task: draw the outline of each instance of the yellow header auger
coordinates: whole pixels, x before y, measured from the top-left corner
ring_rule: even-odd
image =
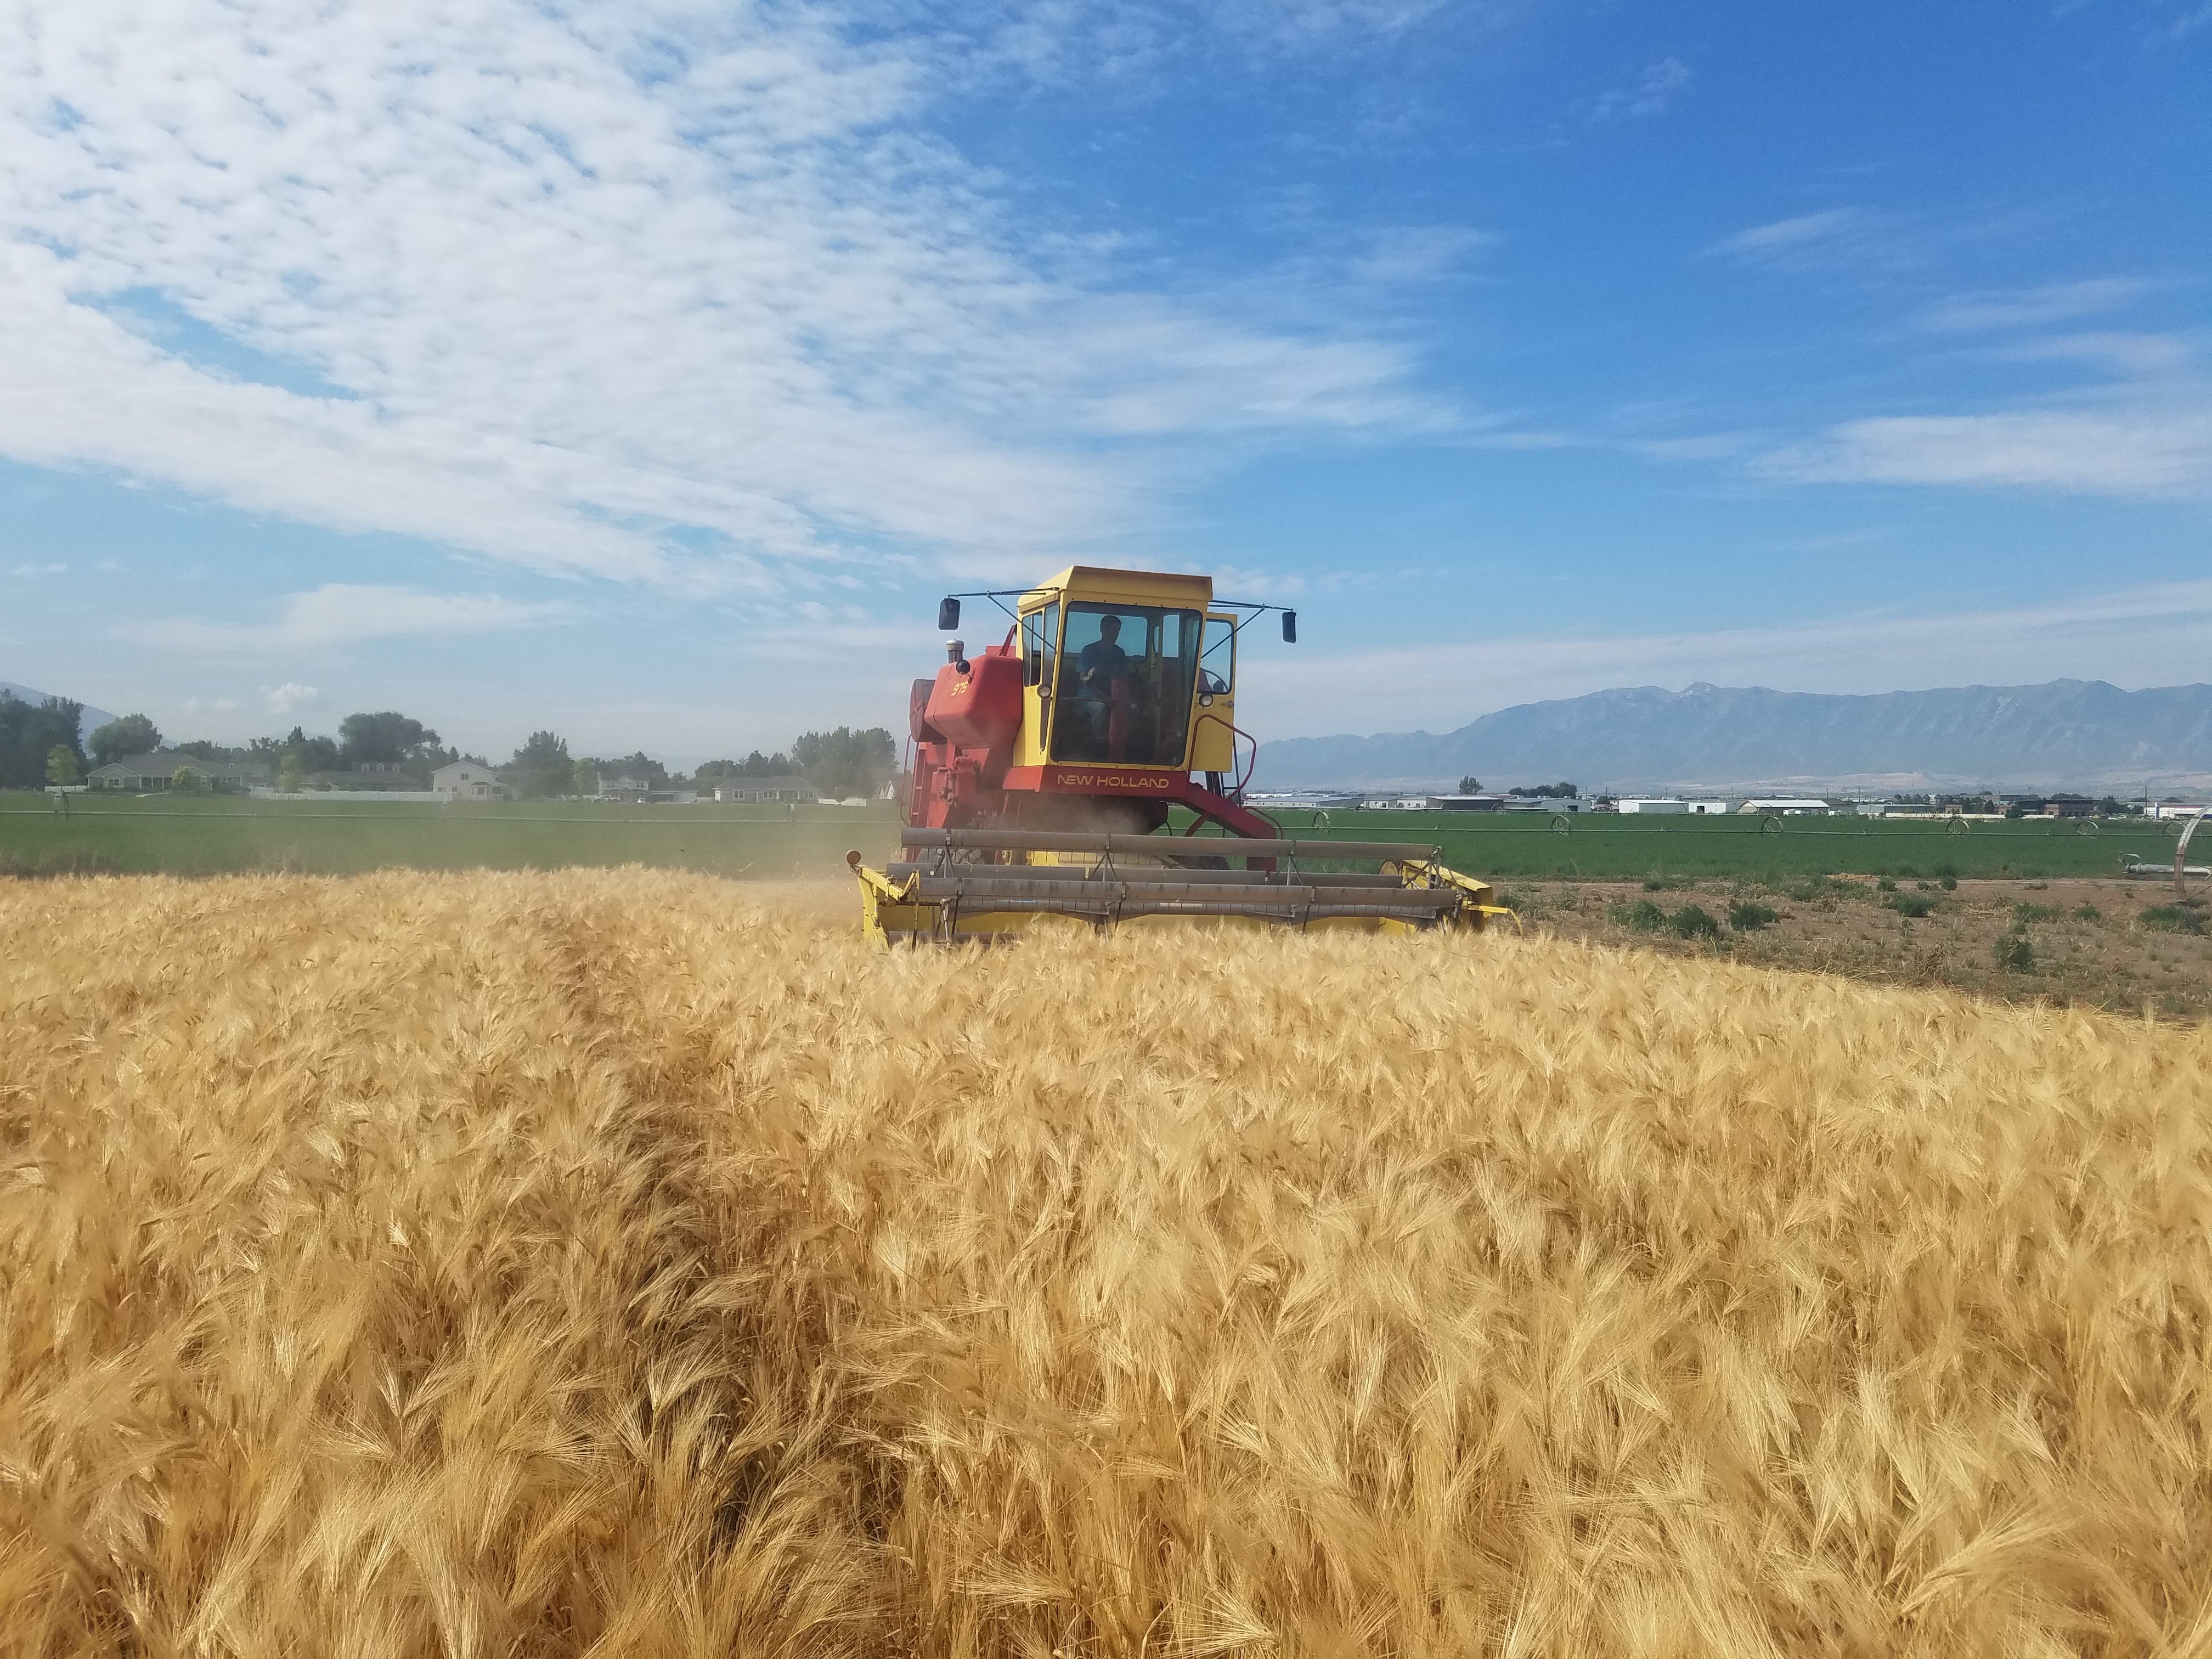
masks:
[[[1211,578],[1073,566],[1034,589],[949,596],[939,605],[939,628],[957,630],[963,598],[992,599],[1011,619],[1005,640],[970,658],[957,637],[933,680],[915,681],[908,710],[914,757],[902,860],[877,872],[852,853],[869,933],[885,939],[995,938],[1053,917],[1103,927],[1153,919],[1238,918],[1270,925],[1405,932],[1445,927],[1474,928],[1503,914],[1487,884],[1447,868],[1432,844],[1287,838],[1243,799],[1257,743],[1234,724],[1239,639],[1263,612],[1278,611],[1285,643],[1297,640],[1295,611],[1214,599]],[[1174,807],[1191,815],[1184,834],[1170,832]]]

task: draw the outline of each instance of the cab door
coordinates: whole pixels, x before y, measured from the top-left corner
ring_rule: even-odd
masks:
[[[1056,599],[1038,609],[1024,613],[1019,620],[1024,683],[1022,728],[1017,740],[1014,764],[1020,766],[1041,765],[1046,759],[1060,641],[1060,606]]]
[[[1237,620],[1234,617],[1209,613],[1205,617],[1193,722],[1191,770],[1210,773],[1232,773],[1235,769],[1234,709]]]

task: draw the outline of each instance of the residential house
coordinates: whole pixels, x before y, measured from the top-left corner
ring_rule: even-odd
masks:
[[[490,766],[471,761],[458,761],[437,769],[432,775],[432,793],[444,799],[489,800],[509,798],[512,793]]]
[[[210,761],[183,751],[164,749],[111,763],[91,771],[86,781],[88,789],[150,793],[170,789],[176,772],[187,767],[209,781],[210,787],[224,792],[239,792],[270,782],[269,768],[259,762]]]
[[[725,779],[715,786],[713,797],[716,801],[754,804],[813,802],[819,799],[819,791],[802,776],[790,775],[744,776]]]

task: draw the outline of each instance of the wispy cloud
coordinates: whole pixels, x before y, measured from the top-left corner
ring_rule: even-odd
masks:
[[[1383,284],[1419,283],[1456,275],[1463,271],[1476,254],[1493,246],[1498,239],[1492,234],[1461,225],[1435,224],[1393,227],[1370,232],[1365,238],[1365,249],[1351,262],[1350,275],[1358,281]]]
[[[288,596],[273,618],[263,623],[218,622],[191,617],[120,623],[112,630],[118,636],[142,644],[185,651],[278,655],[376,640],[471,635],[551,624],[573,619],[577,611],[566,602],[525,603],[491,594],[440,594],[394,586],[331,584]],[[288,683],[266,694],[274,712],[289,713],[319,695],[311,687]]]
[[[1885,413],[1839,422],[1805,441],[1762,447],[1750,465],[1765,477],[1801,482],[1877,483],[2062,493],[2123,499],[2212,498],[2212,380],[2202,339],[2186,334],[2112,329],[2057,330],[2051,326],[2128,306],[2158,285],[2142,278],[2111,277],[1958,295],[1922,309],[1915,319],[1924,331],[1980,337],[1972,351],[1986,361],[2073,367],[2090,371],[2077,385],[2060,386],[2002,408]]]
[[[2209,27],[2212,27],[2212,3],[2201,3],[2197,0],[2185,0],[2178,8],[2179,14],[2166,24],[2165,31],[2169,39],[2180,40]]]
[[[1434,423],[1405,348],[1344,325],[1279,325],[1202,301],[1138,293],[1099,252],[1041,244],[996,196],[997,184],[928,133],[928,101],[954,45],[941,34],[848,40],[806,8],[711,9],[674,0],[549,9],[515,0],[393,0],[374,7],[217,0],[27,0],[0,46],[0,264],[1,453],[43,465],[109,467],[257,510],[349,530],[395,531],[541,569],[635,579],[756,582],[780,561],[866,556],[888,545],[961,556],[1097,543],[1143,523],[1172,459],[1200,440],[1261,442],[1283,434]],[[297,367],[297,374],[218,373],[172,340],[128,327],[112,301],[146,294],[252,361]],[[1294,8],[1294,33],[1418,21],[1428,8],[1342,3]]]
[[[1878,417],[1843,422],[1816,441],[1777,451],[1761,464],[1771,475],[1794,480],[2013,488],[2123,497],[2197,495],[2212,493],[2212,410],[2034,410],[1983,414]]]
[[[1766,263],[1798,259],[1867,246],[1884,222],[1880,216],[1861,207],[1845,206],[1801,215],[1746,228],[1719,240],[1707,250],[1710,254]]]
[[[1651,117],[1662,113],[1689,89],[1694,78],[1687,65],[1671,55],[1647,67],[1628,85],[1611,89],[1580,105],[1577,112],[1594,124]]]
[[[1674,631],[1638,635],[1503,638],[1382,653],[1296,659],[1255,653],[1242,696],[1261,729],[1291,735],[1410,729],[1447,730],[1499,707],[1625,685],[1757,684],[1786,690],[1857,693],[1972,684],[2033,684],[2057,677],[2102,678],[2129,687],[2203,681],[2212,657],[2212,580],[2142,585],[2033,605],[1864,613],[1771,628]]]
[[[1922,327],[1939,332],[1969,332],[2031,328],[2109,313],[2131,304],[2157,285],[2143,278],[2107,277],[2050,283],[2026,289],[1977,291],[1953,295],[1924,307],[1916,319]]]

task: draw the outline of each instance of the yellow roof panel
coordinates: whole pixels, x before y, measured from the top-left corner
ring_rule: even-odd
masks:
[[[1115,601],[1171,607],[1204,607],[1212,602],[1212,583],[1211,576],[1072,565],[1022,596],[1021,607],[1027,609],[1056,597],[1073,601]]]

